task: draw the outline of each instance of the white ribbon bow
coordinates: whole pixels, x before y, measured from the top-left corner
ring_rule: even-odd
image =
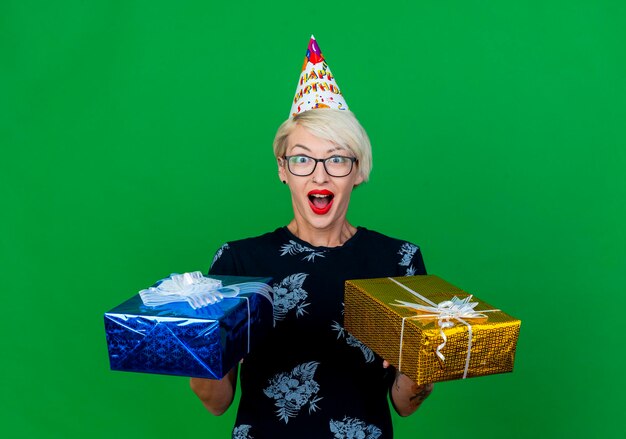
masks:
[[[164,280],[156,287],[151,287],[138,292],[145,306],[158,306],[171,303],[180,302],[187,302],[194,310],[220,301],[226,297],[237,297],[240,292],[238,286],[230,286],[226,288],[222,288],[222,283],[220,280],[204,277],[200,271],[180,274],[173,274],[168,278]]]
[[[452,327],[456,324],[450,320],[454,319],[468,327],[468,345],[465,365],[463,379],[467,376],[471,354],[472,338],[472,326],[464,319],[470,319],[487,318],[486,312],[490,312],[501,311],[497,309],[485,310],[478,312],[474,310],[479,302],[471,302],[473,295],[461,299],[455,296],[450,300],[443,301],[437,304],[390,277],[388,278],[424,302],[428,303],[429,306],[404,301],[396,300],[397,303],[391,305],[409,308],[421,313],[427,313],[408,317],[403,317],[402,324],[400,342],[400,354],[398,370],[401,371],[402,348],[405,320],[426,319],[437,319],[443,341],[436,349],[436,355],[440,358],[442,362],[446,360],[441,350],[445,347],[447,340],[444,329]]]
[[[220,280],[204,277],[200,271],[180,274],[173,274],[168,278],[164,280],[156,287],[152,287],[140,291],[139,294],[144,305],[153,307],[176,302],[186,302],[194,309],[217,303],[226,298],[246,299],[248,316],[248,353],[250,349],[250,301],[246,294],[259,294],[268,300],[273,307],[272,288],[263,282],[246,282],[223,287]]]
[[[485,314],[474,311],[479,302],[470,302],[473,296],[471,295],[463,299],[459,299],[456,295],[450,300],[443,301],[433,306],[427,306],[414,303],[396,300],[397,303],[392,305],[399,306],[412,309],[422,314],[406,318],[410,320],[415,319],[437,319],[443,341],[438,347],[436,351],[437,356],[444,362],[445,358],[441,351],[447,342],[447,338],[443,329],[453,327],[454,323],[449,320],[453,319],[463,322],[463,319],[470,319],[483,318],[487,317]],[[471,326],[469,326],[470,336],[471,339]]]

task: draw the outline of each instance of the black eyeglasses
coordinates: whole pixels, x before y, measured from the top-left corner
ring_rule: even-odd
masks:
[[[316,167],[319,162],[323,163],[325,171],[332,177],[345,177],[351,173],[354,163],[359,161],[354,157],[349,157],[336,155],[323,159],[318,159],[305,155],[293,155],[291,156],[283,156],[287,163],[287,168],[293,175],[300,176],[309,176],[315,171]]]

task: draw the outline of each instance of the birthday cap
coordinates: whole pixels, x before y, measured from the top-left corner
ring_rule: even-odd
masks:
[[[309,42],[302,70],[290,114],[290,118],[305,111],[317,108],[328,108],[344,110],[349,110],[347,105],[313,35]]]

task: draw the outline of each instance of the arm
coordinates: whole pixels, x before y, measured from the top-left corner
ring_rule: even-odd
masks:
[[[429,396],[433,389],[433,384],[431,383],[419,386],[405,375],[400,372],[396,371],[396,377],[390,391],[390,396],[395,410],[401,416],[409,416],[417,410],[425,399]],[[423,275],[427,274],[421,250],[418,248],[412,257],[409,266],[413,268],[414,274]],[[384,361],[383,366],[388,367],[389,363]],[[398,276],[406,275],[398,272]]]
[[[237,364],[220,380],[216,380],[199,378],[190,378],[190,386],[193,391],[201,401],[205,408],[214,415],[218,416],[222,414],[229,408],[233,401],[237,384],[238,368]],[[216,253],[208,275],[214,274],[221,275],[236,275],[237,271],[233,255],[228,244],[224,244]]]
[[[190,386],[193,391],[201,401],[206,409],[214,415],[218,416],[224,413],[232,404],[236,388],[237,378],[238,366],[234,366],[221,380],[215,380],[200,378],[190,378]]]

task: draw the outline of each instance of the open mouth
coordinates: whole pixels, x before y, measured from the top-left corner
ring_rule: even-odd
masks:
[[[320,215],[326,214],[330,210],[333,201],[334,195],[331,191],[325,190],[313,190],[308,193],[309,204],[314,213]]]

